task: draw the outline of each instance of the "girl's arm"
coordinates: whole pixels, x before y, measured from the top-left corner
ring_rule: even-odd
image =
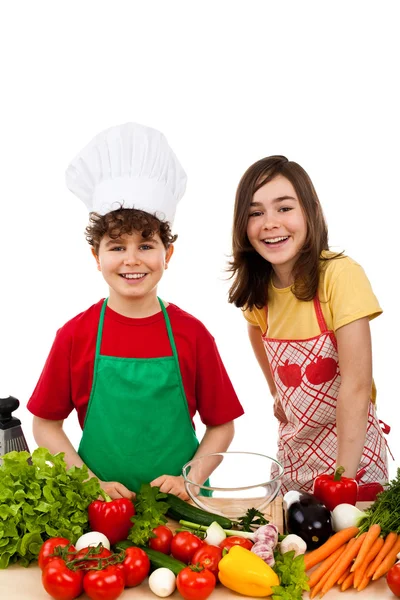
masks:
[[[372,380],[372,353],[369,320],[367,317],[355,321],[336,330],[341,378],[341,383],[338,396],[336,418],[338,442],[337,465],[345,467],[345,477],[354,478],[358,470],[364,446],[368,419],[368,411],[371,394]]]
[[[52,455],[61,452],[65,453],[64,459],[68,468],[73,466],[82,467],[84,463],[69,440],[63,429],[63,420],[51,420],[40,418],[34,415],[33,422],[33,433],[36,443],[40,446],[47,448]],[[131,499],[136,495],[129,490],[122,484],[118,482],[104,482],[100,481],[101,487],[112,499],[124,497]],[[89,476],[96,477],[94,473],[89,470]]]
[[[277,393],[276,387],[265,350],[263,342],[260,327],[252,325],[248,323],[248,334],[256,358],[267,381],[271,394],[274,399],[274,414],[277,419],[283,423],[287,423],[287,420]]]

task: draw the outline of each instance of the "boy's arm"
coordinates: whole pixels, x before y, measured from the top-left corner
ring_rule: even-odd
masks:
[[[230,421],[221,425],[213,426],[207,426],[206,431],[198,448],[193,458],[194,459],[207,454],[218,452],[225,452],[228,448],[234,436],[234,422]],[[151,482],[151,486],[159,486],[161,492],[170,493],[174,494],[185,500],[190,499],[186,491],[184,484],[183,476],[162,475]],[[192,476],[200,483],[204,482],[212,472],[199,471],[195,472],[191,471]]]
[[[44,419],[34,416],[33,421],[33,433],[36,443],[40,446],[47,448],[51,454],[55,454],[59,452],[64,452],[65,456],[64,458],[68,468],[73,466],[82,467],[84,463],[74,448],[63,429],[63,420],[52,420]],[[104,482],[100,481],[102,489],[113,499],[124,497],[131,499],[135,498],[135,494],[129,490],[122,484],[118,482]],[[95,473],[89,470],[90,476],[96,477]]]

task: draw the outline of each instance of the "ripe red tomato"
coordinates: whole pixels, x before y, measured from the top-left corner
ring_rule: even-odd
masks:
[[[45,566],[42,572],[42,584],[48,594],[55,600],[73,600],[83,593],[83,572],[70,570],[66,565],[65,561],[59,558],[54,558]]]
[[[102,547],[101,551],[96,553],[90,554],[87,560],[81,562],[79,566],[84,572],[92,568],[99,568],[99,561],[92,559],[97,559],[106,558],[111,556],[112,552],[106,548]],[[75,555],[74,559],[82,559],[88,554],[89,548],[87,547],[82,549]]]
[[[171,542],[173,535],[172,531],[167,526],[161,525],[153,529],[153,533],[157,536],[149,540],[149,547],[152,549],[168,555],[170,554]]]
[[[214,545],[205,544],[196,551],[191,560],[191,562],[194,566],[198,564],[203,567],[210,570],[216,578],[218,574],[218,564],[222,557],[222,548]]]
[[[206,569],[199,570],[197,567],[192,566],[188,566],[178,574],[176,582],[178,590],[185,600],[204,600],[210,596],[216,585],[216,578],[210,570]]]
[[[125,550],[125,558],[122,564],[125,576],[125,583],[127,587],[133,587],[139,585],[148,575],[150,568],[150,561],[146,553],[142,549],[135,547],[130,547]]]
[[[232,536],[225,538],[220,544],[220,548],[225,549],[229,551],[234,545],[238,545],[243,547],[246,549],[251,550],[253,543],[251,540],[240,536]]]
[[[200,538],[190,532],[186,531],[178,532],[172,539],[171,544],[171,553],[173,557],[187,564],[190,563],[193,555],[204,543]]]
[[[395,596],[400,597],[400,562],[393,565],[387,574],[387,583],[390,589]]]
[[[75,547],[71,545],[70,541],[65,538],[59,537],[53,537],[44,542],[41,547],[38,558],[38,563],[41,570],[43,571],[44,567],[52,560],[56,557],[51,556],[57,546],[63,547],[70,546],[72,552],[75,552]]]
[[[86,573],[83,579],[83,584],[84,590],[91,600],[115,600],[122,594],[125,585],[124,576],[121,569],[116,565],[112,565],[101,570],[91,570]]]

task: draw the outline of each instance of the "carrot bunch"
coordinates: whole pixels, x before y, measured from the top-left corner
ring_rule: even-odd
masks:
[[[389,533],[384,539],[381,535],[381,526],[374,523],[367,531],[360,534],[358,527],[350,527],[335,534],[323,545],[305,556],[305,567],[307,571],[318,564],[320,565],[310,574],[309,585],[311,589],[310,598],[314,598],[319,594],[321,598],[337,583],[343,592],[350,587],[354,587],[359,591],[365,589],[372,579],[373,582],[386,574],[396,561],[396,557],[400,550],[400,536],[395,533]]]

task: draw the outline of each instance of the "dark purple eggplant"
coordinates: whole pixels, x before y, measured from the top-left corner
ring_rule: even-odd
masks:
[[[331,519],[331,513],[316,497],[309,493],[294,491],[290,491],[285,494],[283,504],[286,528],[288,533],[292,533],[297,535],[305,541],[309,550],[315,549],[323,544],[333,533]]]

